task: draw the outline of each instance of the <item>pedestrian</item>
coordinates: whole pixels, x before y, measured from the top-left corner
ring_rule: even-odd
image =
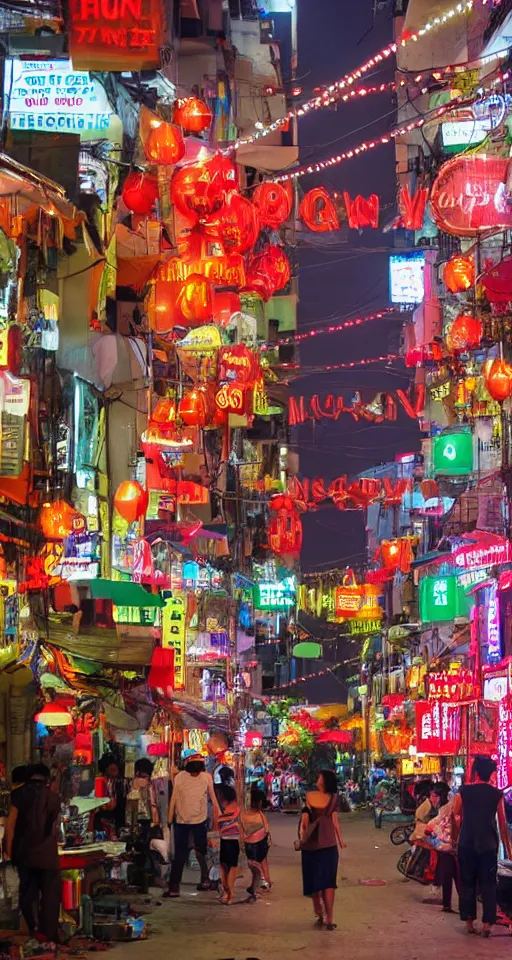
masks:
[[[96,796],[109,797],[109,802],[100,809],[94,816],[94,829],[96,833],[104,833],[108,839],[118,838],[125,825],[126,808],[125,791],[125,781],[122,775],[119,763],[115,755],[110,752],[102,756],[98,763],[99,776],[96,780]]]
[[[338,850],[344,847],[338,817],[338,787],[336,773],[330,770],[322,770],[317,778],[317,791],[309,791],[306,795],[306,804],[302,813],[299,829],[299,845],[302,860],[303,896],[312,897],[318,925],[324,925],[331,931],[337,927],[333,920],[333,912],[335,892],[337,886]]]
[[[17,868],[20,882],[19,905],[30,934],[45,942],[57,942],[61,895],[61,880],[57,836],[57,825],[60,812],[60,799],[49,787],[50,771],[44,764],[34,764],[27,769],[26,783],[11,794],[11,805],[6,828],[6,854]]]
[[[423,839],[428,822],[437,815],[439,807],[439,797],[436,793],[433,781],[423,781],[416,785],[415,792],[415,797],[418,804],[415,813],[415,825],[413,833],[411,837],[412,842]]]
[[[265,793],[258,789],[252,789],[250,799],[250,807],[248,811],[243,812],[241,817],[242,835],[245,851],[252,878],[251,883],[247,890],[250,900],[254,901],[262,878],[265,882],[267,889],[271,889],[271,884],[267,857],[270,843],[270,831],[268,822],[263,812],[266,802]]]
[[[436,886],[440,886],[442,891],[442,912],[452,913],[452,894],[454,882],[458,894],[460,889],[458,865],[455,852],[458,830],[458,826],[450,806],[450,786],[444,782],[440,782],[434,785],[434,792],[439,799],[439,813],[426,825],[425,839],[434,846],[437,853],[437,865],[435,881]]]
[[[235,789],[227,784],[223,784],[218,790],[221,809],[218,819],[220,839],[220,869],[223,892],[220,898],[221,903],[229,905],[233,902],[235,882],[237,876],[240,847],[240,809],[237,802]]]
[[[212,804],[215,824],[220,811],[214,789],[212,776],[206,772],[204,758],[197,753],[187,758],[184,770],[175,775],[168,814],[169,826],[174,825],[174,856],[170,872],[169,889],[164,896],[175,898],[180,896],[180,888],[184,867],[188,857],[190,846],[190,837],[197,857],[201,872],[201,878],[197,890],[210,890],[209,872],[206,859],[208,823],[208,798]]]
[[[477,931],[474,926],[477,915],[477,892],[479,892],[483,902],[482,935],[489,938],[492,925],[496,922],[498,838],[497,823],[507,859],[512,859],[512,846],[508,832],[504,806],[503,793],[489,782],[497,770],[495,761],[488,757],[477,756],[472,765],[472,782],[461,787],[460,791],[448,805],[444,817],[451,816],[461,819],[458,847],[458,861],[460,876],[460,917],[466,922],[467,932],[474,935]]]

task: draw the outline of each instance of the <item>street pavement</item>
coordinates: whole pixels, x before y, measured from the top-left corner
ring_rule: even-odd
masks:
[[[254,904],[243,902],[249,879],[248,871],[237,882],[236,903],[228,907],[219,904],[214,893],[205,894],[196,892],[197,873],[188,871],[180,900],[168,901],[154,911],[148,922],[150,933],[148,941],[114,947],[113,960],[122,960],[129,950],[131,960],[289,960],[302,957],[335,960],[449,960],[512,957],[512,939],[505,927],[495,927],[492,939],[468,937],[457,915],[442,914],[440,907],[422,903],[430,889],[403,879],[396,869],[397,858],[407,848],[391,846],[388,825],[376,831],[368,814],[355,813],[341,816],[342,832],[347,845],[342,855],[335,908],[336,931],[315,928],[311,901],[302,896],[300,854],[294,851],[293,842],[297,834],[297,816],[275,814],[270,817],[273,842],[269,859],[274,888]],[[384,885],[364,885],[367,880],[387,881]]]

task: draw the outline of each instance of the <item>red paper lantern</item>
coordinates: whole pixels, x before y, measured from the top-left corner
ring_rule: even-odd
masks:
[[[174,109],[174,122],[179,125],[187,132],[199,133],[209,128],[213,118],[212,112],[206,103],[201,99],[194,97],[178,100]]]
[[[53,502],[47,502],[42,505],[40,517],[40,523],[43,534],[47,540],[62,540],[67,538],[75,532],[82,532],[85,528],[85,520],[75,509],[62,499],[59,499]]]
[[[121,482],[114,496],[114,507],[124,520],[131,523],[139,519],[145,514],[148,504],[148,494],[138,481],[132,480]]]
[[[147,160],[157,165],[174,165],[182,159],[185,153],[185,146],[182,133],[179,127],[165,121],[155,120],[151,121],[149,134],[144,144],[144,149]]]
[[[273,274],[275,278],[275,291],[279,291],[285,288],[290,281],[291,275],[291,271],[289,261],[283,249],[275,245],[270,245],[265,251],[272,261],[273,267]]]
[[[258,186],[254,192],[253,201],[259,212],[260,220],[262,225],[269,226],[275,229],[285,222],[289,218],[291,210],[291,196],[283,186],[278,183],[264,182]]]
[[[485,385],[492,399],[498,402],[502,402],[512,395],[512,368],[501,358],[497,358],[486,363],[483,368]]]
[[[232,193],[218,213],[209,218],[203,226],[206,234],[221,240],[226,251],[231,252],[245,253],[253,247],[257,240],[260,228],[260,223],[258,209],[245,197],[237,193]]]
[[[236,169],[230,161],[219,154],[204,162],[182,167],[174,173],[170,187],[170,195],[172,203],[184,216],[194,219],[211,215],[220,209],[229,194],[237,189],[236,174]]]
[[[476,348],[480,343],[483,331],[481,320],[470,315],[459,315],[453,322],[446,336],[446,343],[447,349],[451,352],[461,352]]]
[[[425,500],[433,499],[439,496],[438,484],[435,480],[431,479],[426,479],[421,482],[420,487],[421,492]]]
[[[206,395],[204,391],[200,388],[194,388],[182,397],[179,404],[178,411],[182,420],[187,426],[204,427],[208,421],[209,417],[209,413]]]
[[[269,547],[276,555],[280,556],[288,554],[297,555],[300,553],[302,542],[302,522],[298,510],[290,510],[283,509],[276,512],[270,517],[268,529],[269,531]]]
[[[203,276],[191,273],[183,283],[177,297],[176,306],[183,318],[185,324],[192,326],[198,326],[212,319],[213,313],[212,284]]]
[[[328,193],[324,187],[316,187],[306,193],[300,205],[299,215],[307,227],[314,232],[321,232],[334,231],[339,229],[339,222],[335,206]]]
[[[238,294],[230,291],[213,291],[213,308],[214,320],[217,325],[221,327],[226,327],[233,315],[241,311],[241,302]]]
[[[290,265],[287,257],[282,248],[275,245],[271,245],[264,248],[261,254],[251,258],[246,273],[246,289],[259,294],[266,301],[277,292],[288,285],[291,275]]]
[[[158,424],[163,427],[173,425],[176,420],[176,407],[175,400],[170,397],[165,397],[158,400],[151,416],[151,422]]]
[[[133,172],[128,175],[123,186],[122,197],[124,204],[134,213],[140,215],[148,215],[152,210],[155,202],[158,196],[158,186],[156,178],[150,175],[139,172]]]
[[[443,275],[444,282],[450,292],[455,293],[462,292],[467,290],[474,286],[475,278],[475,269],[473,260],[469,257],[457,256],[453,256],[445,265]]]

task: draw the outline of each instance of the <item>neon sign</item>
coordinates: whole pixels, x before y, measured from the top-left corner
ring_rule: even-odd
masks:
[[[160,0],[69,0],[69,41],[71,56],[74,65],[93,69],[116,70],[130,70],[160,66],[159,49],[163,17]]]
[[[294,578],[286,578],[285,580],[275,583],[260,583],[255,586],[254,591],[254,605],[256,609],[263,610],[271,610],[292,607],[295,603],[295,587]]]
[[[501,639],[500,628],[499,605],[498,585],[495,581],[485,592],[487,601],[486,605],[487,645],[487,655],[488,663],[497,663],[501,658]]]
[[[507,697],[499,701],[498,710],[498,730],[497,751],[498,755],[497,772],[497,785],[499,789],[506,789],[509,785],[510,781],[512,764],[511,733],[512,714],[511,703]]]

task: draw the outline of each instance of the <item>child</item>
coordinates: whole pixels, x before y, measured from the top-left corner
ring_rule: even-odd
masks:
[[[245,847],[245,851],[252,876],[251,884],[247,889],[250,901],[256,901],[256,892],[262,876],[269,890],[271,886],[267,857],[269,847],[270,835],[268,822],[262,811],[266,803],[265,794],[260,790],[254,788],[251,792],[250,809],[241,816],[242,836]]]
[[[222,784],[218,790],[218,795],[221,809],[221,813],[218,820],[220,839],[220,862],[221,880],[224,892],[220,898],[220,902],[229,906],[233,901],[234,893],[234,888],[237,872],[240,847],[239,841],[240,833],[240,810],[237,803],[235,789],[227,784]]]

